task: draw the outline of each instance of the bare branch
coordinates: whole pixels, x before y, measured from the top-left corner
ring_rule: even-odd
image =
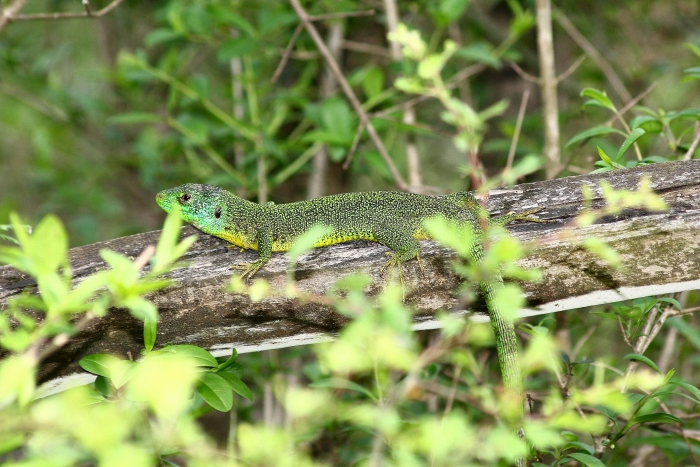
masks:
[[[331,19],[338,19],[342,18],[355,17],[372,16],[376,14],[375,10],[371,9],[372,10],[355,11],[343,12],[331,13],[309,16],[308,17],[310,21],[315,21]]]
[[[587,57],[584,53],[584,55],[580,56],[566,71],[557,77],[557,82],[561,82],[562,81],[572,74],[583,62],[586,58]]]
[[[335,75],[343,91],[353,107],[359,118],[361,123],[366,126],[370,138],[377,148],[381,156],[388,168],[397,186],[400,190],[406,191],[410,188],[400,175],[387,150],[380,138],[371,122],[367,113],[363,108],[355,94],[323,40],[304,9],[298,0],[290,0],[290,3],[296,12],[305,28],[308,32]]]
[[[503,173],[506,173],[511,170],[518,142],[525,111],[529,97],[530,89],[525,89],[522,99],[516,123],[516,125],[508,156],[507,163]]]
[[[343,165],[343,169],[346,170],[348,169],[351,162],[354,154],[359,144],[360,139],[365,127],[364,123],[361,122],[358,126],[354,139],[345,161]]]
[[[561,10],[556,9],[555,19],[570,37],[593,59],[609,81],[611,85],[622,101],[627,102],[633,98],[624,85],[622,81],[615,72],[610,64],[586,38],[582,35]]]
[[[517,74],[527,81],[539,84],[541,83],[541,79],[526,72],[516,63],[510,60],[509,64]]]
[[[411,186],[418,186],[422,185],[419,154],[416,142],[415,137],[411,132],[406,135],[406,149],[405,151],[408,170],[408,179]],[[391,34],[396,32],[399,22],[399,16],[397,0],[384,0],[384,4],[387,20],[387,32]],[[390,41],[390,54],[393,61],[398,62],[403,59],[400,45],[395,41]],[[414,107],[407,107],[403,112],[402,122],[409,125],[416,123],[416,115]]]
[[[55,13],[47,13],[27,14],[23,15],[19,14],[13,15],[8,15],[6,8],[5,12],[6,22],[23,21],[48,20],[68,19],[91,18],[98,18],[107,14],[117,7],[123,0],[113,0],[112,2],[103,8],[95,12],[91,12],[89,4],[87,1],[83,1],[86,11],[79,13],[75,12]],[[2,19],[0,19],[0,30],[3,25]],[[25,3],[21,0],[15,3]]]
[[[319,197],[325,195],[327,183],[329,159],[328,154],[328,145],[323,145],[314,156],[313,161],[313,168],[307,183],[307,197],[310,199]],[[342,45],[346,30],[345,25],[345,20],[332,22],[327,32],[327,41],[328,47],[334,58],[339,61],[342,54]],[[338,83],[336,77],[330,69],[330,66],[326,63],[320,80],[319,95],[320,99],[326,99],[337,94]]]
[[[303,29],[303,27],[300,23],[296,28],[286,48],[285,49],[279,64],[274,73],[272,79],[272,83],[276,83],[283,70],[287,63],[293,49],[295,43],[299,35]]]
[[[620,117],[632,108],[657,86],[657,82],[653,82],[648,88],[626,104],[618,113]],[[618,118],[617,114],[608,120],[603,126],[610,126]]]
[[[700,143],[700,122],[696,121],[695,124],[694,138],[692,143],[688,150],[684,156],[683,160],[688,161],[692,158]]]
[[[560,140],[558,108],[557,85],[551,18],[551,0],[536,0],[537,35],[540,69],[540,84],[543,107],[544,133],[544,143],[543,152],[547,161],[546,168],[546,179],[552,179],[559,172],[561,164],[560,155]]]
[[[6,7],[2,9],[0,16],[0,30],[2,30],[6,24],[13,20],[19,12],[23,8],[27,1],[28,0],[16,0],[10,4]],[[2,1],[0,0],[0,6],[2,6]]]

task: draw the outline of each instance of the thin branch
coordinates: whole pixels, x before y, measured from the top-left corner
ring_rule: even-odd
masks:
[[[343,91],[358,115],[360,122],[366,126],[370,138],[377,148],[381,156],[388,168],[396,184],[400,190],[406,191],[410,188],[400,175],[387,150],[369,118],[368,114],[363,108],[355,94],[331,53],[326,46],[317,30],[310,20],[309,16],[298,0],[290,0],[290,3],[296,12],[302,23],[319,49],[335,75]]]
[[[544,144],[543,151],[546,161],[546,179],[552,179],[559,171],[561,166],[559,120],[557,96],[557,85],[551,15],[551,0],[536,0],[537,39],[539,56],[540,72],[540,84],[543,107],[544,133]]]
[[[343,169],[346,170],[348,169],[351,162],[354,154],[359,144],[360,139],[363,132],[365,128],[365,124],[361,121],[356,131],[352,144],[345,161],[343,165]]]
[[[2,30],[6,24],[8,24],[19,12],[23,8],[27,1],[28,0],[16,0],[10,4],[6,7],[2,9],[0,16],[0,30]],[[2,0],[0,0],[0,6],[2,6]]]
[[[405,151],[408,170],[408,177],[409,183],[413,186],[419,186],[422,184],[420,166],[420,160],[416,142],[413,134],[409,133],[406,136],[406,146]],[[384,7],[386,15],[386,20],[387,32],[390,34],[395,34],[399,24],[399,12],[398,5],[396,0],[384,0]],[[390,57],[395,62],[401,62],[403,59],[399,43],[395,41],[390,41]],[[402,121],[406,124],[413,124],[416,120],[415,107],[409,107],[403,110]]]
[[[581,56],[580,56],[566,71],[558,76],[557,77],[555,81],[560,82],[564,80],[574,72],[583,62],[587,57],[585,54]]]
[[[626,104],[625,106],[618,111],[620,117],[632,108],[647,95],[657,86],[657,82],[653,82],[648,88]],[[613,115],[603,126],[608,126],[612,125],[615,120],[619,118],[618,115]]]
[[[460,373],[461,375],[462,366],[459,364],[457,364],[453,378],[452,384],[448,396],[446,405],[443,414],[443,418],[447,416],[451,410],[455,397],[457,389],[457,385],[459,381]]]
[[[627,102],[633,98],[624,85],[622,81],[615,72],[610,64],[586,38],[582,35],[561,10],[555,9],[555,19],[570,37],[593,59],[604,74],[622,101]]]
[[[88,18],[97,18],[105,15],[117,7],[123,0],[113,0],[110,4],[95,12],[91,12],[89,9],[89,4],[83,3],[86,7],[87,12],[76,13],[78,12],[52,13],[43,13],[19,15],[12,16],[7,14],[7,9],[5,14],[8,22],[21,21],[46,20],[71,19]],[[0,18],[0,30],[2,27],[2,21]]]
[[[700,144],[700,122],[696,121],[695,124],[694,138],[692,143],[688,150],[684,156],[683,161],[689,161],[693,157],[695,152]]]
[[[574,347],[571,353],[571,359],[574,360],[576,359],[583,346],[587,341],[598,329],[598,324],[590,327],[586,333],[580,338]]]
[[[376,14],[375,10],[371,9],[372,10],[353,11],[345,12],[329,13],[317,15],[309,15],[308,17],[310,21],[315,21],[331,19],[338,19],[342,18],[355,17],[372,16]]]
[[[518,142],[523,120],[529,97],[530,92],[529,89],[525,89],[522,99],[516,123],[516,125],[509,152],[506,166],[504,170],[504,174],[511,170]]]
[[[512,61],[508,61],[509,64],[517,74],[523,78],[524,80],[538,84],[541,84],[541,79],[526,72],[516,63]]]
[[[288,60],[292,55],[292,49],[299,35],[303,29],[303,25],[299,24],[296,28],[284,52],[281,60],[273,75],[272,83],[276,83]],[[331,19],[344,18],[351,17],[372,16],[375,14],[375,10],[366,10],[364,11],[345,12],[322,14],[321,15],[309,16],[309,20],[313,21]],[[343,47],[351,49],[353,47],[347,47],[345,43],[343,43]]]
[[[633,344],[630,341],[626,331],[624,328],[624,325],[620,316],[618,314],[617,319],[624,342],[632,349],[634,350],[635,348]]]
[[[294,46],[298,37],[303,29],[303,27],[300,23],[296,28],[286,48],[285,49],[279,64],[274,73],[272,79],[272,83],[276,83],[278,79],[286,65],[292,52]]]
[[[92,12],[90,2],[89,4],[89,0],[83,0],[83,4],[85,8],[85,11],[87,16],[92,16]]]
[[[329,159],[328,152],[329,150],[327,145],[322,145],[313,158],[313,168],[307,183],[307,197],[310,199],[317,198],[326,194]],[[345,25],[346,21],[341,20],[332,22],[327,32],[327,41],[328,47],[335,60],[339,60],[342,55],[342,45],[346,30]],[[330,66],[326,63],[320,80],[319,95],[320,99],[326,99],[336,95],[338,86],[337,79],[330,69]]]

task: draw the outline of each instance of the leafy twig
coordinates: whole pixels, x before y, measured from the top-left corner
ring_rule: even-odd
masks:
[[[373,141],[399,189],[406,191],[410,188],[400,175],[387,150],[369,118],[368,114],[363,108],[344,75],[313,24],[310,17],[300,3],[299,0],[290,0],[290,3],[294,9],[304,27],[310,35],[321,53],[329,65],[331,71],[335,74],[342,89],[360,119],[360,123],[366,126],[370,139]]]

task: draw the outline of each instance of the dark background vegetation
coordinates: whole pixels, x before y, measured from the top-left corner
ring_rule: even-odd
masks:
[[[241,187],[200,149],[204,138],[217,153],[246,176],[248,197],[255,200],[258,183],[255,144],[236,135],[191,100],[171,92],[165,83],[119,61],[120,54],[141,54],[149,64],[203,93],[223,111],[233,112],[231,62],[238,59],[246,69],[238,81],[249,79],[254,84],[258,110],[254,124],[245,93],[241,105],[245,122],[263,131],[270,199],[283,202],[306,198],[312,165],[307,162],[279,185],[274,178],[311,145],[315,137],[299,137],[300,130],[325,130],[335,134],[326,186],[327,193],[394,187],[365,133],[349,171],[340,167],[354,136],[357,119],[341,96],[325,107],[318,91],[324,64],[307,33],[301,33],[292,56],[276,85],[270,81],[299,19],[286,2],[261,1],[252,2],[215,1],[125,2],[102,19],[13,22],[1,31],[0,42],[0,224],[14,209],[30,222],[55,211],[67,225],[74,246],[158,228],[164,216],[152,200],[156,191],[185,182],[215,183],[235,190]],[[610,64],[631,97],[658,83],[642,103],[653,109],[674,110],[700,104],[697,84],[680,84],[683,70],[693,65],[695,57],[681,44],[700,42],[696,0],[617,2],[558,2],[558,6]],[[492,170],[504,165],[523,89],[532,89],[517,153],[541,153],[542,129],[539,92],[502,61],[488,59],[487,53],[507,36],[513,15],[506,1],[474,1],[448,25],[437,10],[439,2],[400,2],[401,21],[422,30],[425,38],[437,48],[447,37],[459,40],[465,51],[449,64],[447,76],[466,66],[487,61],[486,69],[460,84],[458,93],[478,110],[505,98],[511,102],[504,116],[490,123],[480,160]],[[345,40],[373,47],[368,53],[342,47],[340,62],[362,102],[388,90],[402,67],[390,59],[382,2],[313,2],[307,6],[310,14],[376,9],[376,15],[343,19]],[[440,107],[427,100],[415,108],[422,129],[415,130],[423,182],[446,191],[472,188],[458,169],[467,163],[465,156],[454,149],[438,116]],[[582,111],[580,93],[585,86],[605,90],[620,108],[627,102],[610,85],[597,63],[589,58],[560,85],[559,100],[562,143],[582,130],[609,118],[597,109]],[[388,120],[375,121],[399,169],[406,174],[404,144],[408,133],[397,112]],[[536,31],[530,27],[504,54],[534,76],[538,74]],[[584,53],[554,21],[556,66],[561,73]],[[30,1],[23,12],[80,11],[78,1]],[[596,158],[594,141],[572,157],[573,173],[589,171]],[[144,112],[161,118],[161,122],[126,124],[114,120],[122,113]],[[371,109],[380,110],[408,99],[404,94],[392,93]],[[170,116],[192,131],[189,139],[163,121]],[[668,149],[662,140],[646,152],[665,155]],[[325,36],[334,21],[318,21],[317,26]],[[241,164],[235,162],[234,151],[242,153]],[[533,11],[533,1],[521,5]]]

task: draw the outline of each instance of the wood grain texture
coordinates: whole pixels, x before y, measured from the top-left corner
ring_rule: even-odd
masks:
[[[492,215],[542,208],[536,215],[548,223],[512,223],[509,228],[515,237],[534,246],[521,265],[543,269],[543,282],[523,284],[529,301],[523,316],[569,309],[659,293],[700,288],[700,160],[652,165],[633,169],[521,185],[490,192],[487,203]],[[224,354],[234,347],[242,351],[298,345],[332,337],[344,324],[345,318],[321,305],[280,298],[273,298],[254,303],[244,296],[224,292],[223,287],[229,282],[232,264],[251,261],[256,257],[256,252],[228,248],[225,241],[199,233],[190,226],[183,228],[183,236],[199,234],[198,240],[184,258],[188,265],[169,274],[175,285],[150,296],[159,308],[161,317],[157,343],[191,343],[211,349],[217,354]],[[43,363],[40,378],[45,381],[76,372],[78,358],[94,352],[137,355],[142,347],[142,325],[125,311],[116,309],[90,326]],[[359,241],[312,250],[300,259],[295,275],[300,290],[323,295],[338,278],[359,271],[367,272],[374,278],[368,293],[376,293],[383,281],[379,274],[387,249],[375,243]],[[450,269],[451,252],[430,241],[421,242],[425,277],[421,276],[415,260],[404,267],[410,291],[406,301],[416,308],[416,329],[438,327],[433,318],[436,311],[445,309],[464,313],[464,307],[452,294],[459,282]],[[582,208],[581,184],[589,185],[597,195],[593,205],[602,206],[599,183],[604,180],[617,189],[634,189],[642,176],[650,177],[653,187],[672,206],[668,212],[659,213],[631,210],[605,218],[590,227],[563,230]],[[134,258],[147,246],[156,244],[159,232],[149,232],[71,249],[70,256],[76,282],[105,266],[98,253],[100,249],[110,249]],[[580,240],[593,233],[607,242],[620,253],[624,267],[615,271],[579,246]],[[0,309],[10,297],[35,287],[34,281],[8,266],[0,267]],[[284,287],[287,262],[285,254],[273,254],[273,258],[258,275],[271,283],[273,288]],[[484,311],[477,304],[472,311],[476,319],[485,320]]]

